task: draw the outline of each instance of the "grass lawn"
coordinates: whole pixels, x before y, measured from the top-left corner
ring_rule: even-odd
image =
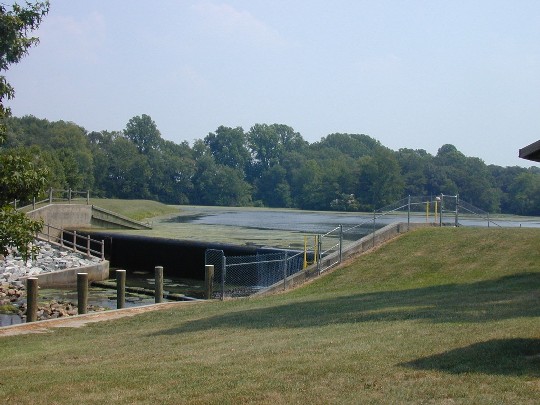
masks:
[[[178,212],[178,207],[169,206],[155,201],[145,200],[133,200],[113,199],[91,198],[89,203],[91,204],[136,220],[141,220],[162,215]]]
[[[0,338],[0,357],[3,371],[0,380],[0,398],[7,404],[228,404],[251,403],[293,404],[393,403],[476,404],[537,404],[540,394],[540,229],[518,229],[429,228],[408,234],[301,288],[274,296],[178,306],[129,318],[87,325],[81,328],[59,328],[47,333]]]

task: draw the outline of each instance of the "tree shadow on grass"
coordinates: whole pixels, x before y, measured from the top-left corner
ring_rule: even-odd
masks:
[[[224,313],[192,321],[184,322],[177,326],[157,333],[163,335],[231,327],[253,329],[259,329],[275,327],[298,328],[321,326],[332,324],[367,322],[387,322],[409,320],[420,320],[435,323],[460,322],[484,322],[521,317],[540,317],[539,293],[540,289],[540,273],[523,273],[493,280],[489,280],[468,284],[451,284],[415,289],[357,294],[317,300],[301,301],[293,301],[283,304]]]
[[[435,370],[455,374],[469,373],[473,372],[499,375],[540,377],[540,339],[495,339],[442,353],[422,358],[410,362],[399,364],[409,368],[425,370]]]

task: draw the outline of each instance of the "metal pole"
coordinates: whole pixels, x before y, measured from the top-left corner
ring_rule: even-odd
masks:
[[[163,300],[163,267],[161,266],[156,266],[155,269],[155,303],[161,303]]]
[[[412,196],[408,195],[408,218],[407,227],[407,231],[410,231],[410,224],[411,206],[411,197]]]
[[[88,290],[88,273],[77,273],[77,281],[78,303],[78,314],[87,314]]]
[[[444,196],[441,192],[440,209],[440,227],[442,227],[443,223],[443,202]]]
[[[459,225],[459,194],[456,194],[456,203],[455,220],[455,226],[458,227]]]
[[[321,273],[321,265],[320,261],[321,255],[320,256],[321,242],[321,236],[317,234],[316,238],[317,254],[316,252],[317,270],[319,276]]]
[[[117,303],[117,309],[121,309],[125,307],[125,294],[126,274],[126,270],[116,270]]]
[[[339,248],[339,263],[343,262],[342,261],[343,243],[343,226],[344,225],[340,224],[340,231]]]
[[[375,247],[375,229],[376,217],[376,213],[374,209],[373,216],[373,230],[372,243],[372,247]]]
[[[221,296],[221,300],[224,300],[225,294],[225,290],[226,272],[226,258],[223,254],[222,259],[223,268],[222,266],[222,271],[221,290],[222,288]]]
[[[286,289],[287,275],[287,267],[288,255],[286,251],[285,253],[284,263],[283,270],[283,284],[284,290]]]
[[[89,200],[90,198],[89,193],[90,193],[88,189],[87,192],[87,200],[86,198],[87,202],[87,205],[89,205]]]

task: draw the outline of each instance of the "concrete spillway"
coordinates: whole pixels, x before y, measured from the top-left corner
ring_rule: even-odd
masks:
[[[109,260],[111,267],[125,269],[129,272],[136,271],[152,271],[155,266],[163,266],[165,277],[178,277],[204,280],[205,253],[207,249],[215,249],[224,251],[225,256],[241,256],[275,252],[277,250],[250,246],[243,246],[229,245],[206,242],[189,241],[163,238],[156,238],[143,236],[118,234],[105,232],[89,232],[93,239],[105,241],[105,257]]]

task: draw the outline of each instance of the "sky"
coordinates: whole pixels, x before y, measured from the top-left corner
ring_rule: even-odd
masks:
[[[423,149],[434,155],[443,144],[452,144],[465,155],[479,157],[487,164],[530,167],[537,164],[518,158],[518,150],[540,139],[540,1],[534,0],[352,0],[244,0],[91,0],[51,0],[51,7],[40,28],[32,34],[41,40],[19,64],[12,65],[6,75],[17,94],[8,104],[15,116],[32,115],[52,121],[71,121],[90,131],[122,131],[132,117],[147,114],[154,120],[163,138],[177,143],[202,139],[221,125],[249,130],[256,123],[289,125],[311,144],[332,133],[367,134],[393,150],[402,148]]]

